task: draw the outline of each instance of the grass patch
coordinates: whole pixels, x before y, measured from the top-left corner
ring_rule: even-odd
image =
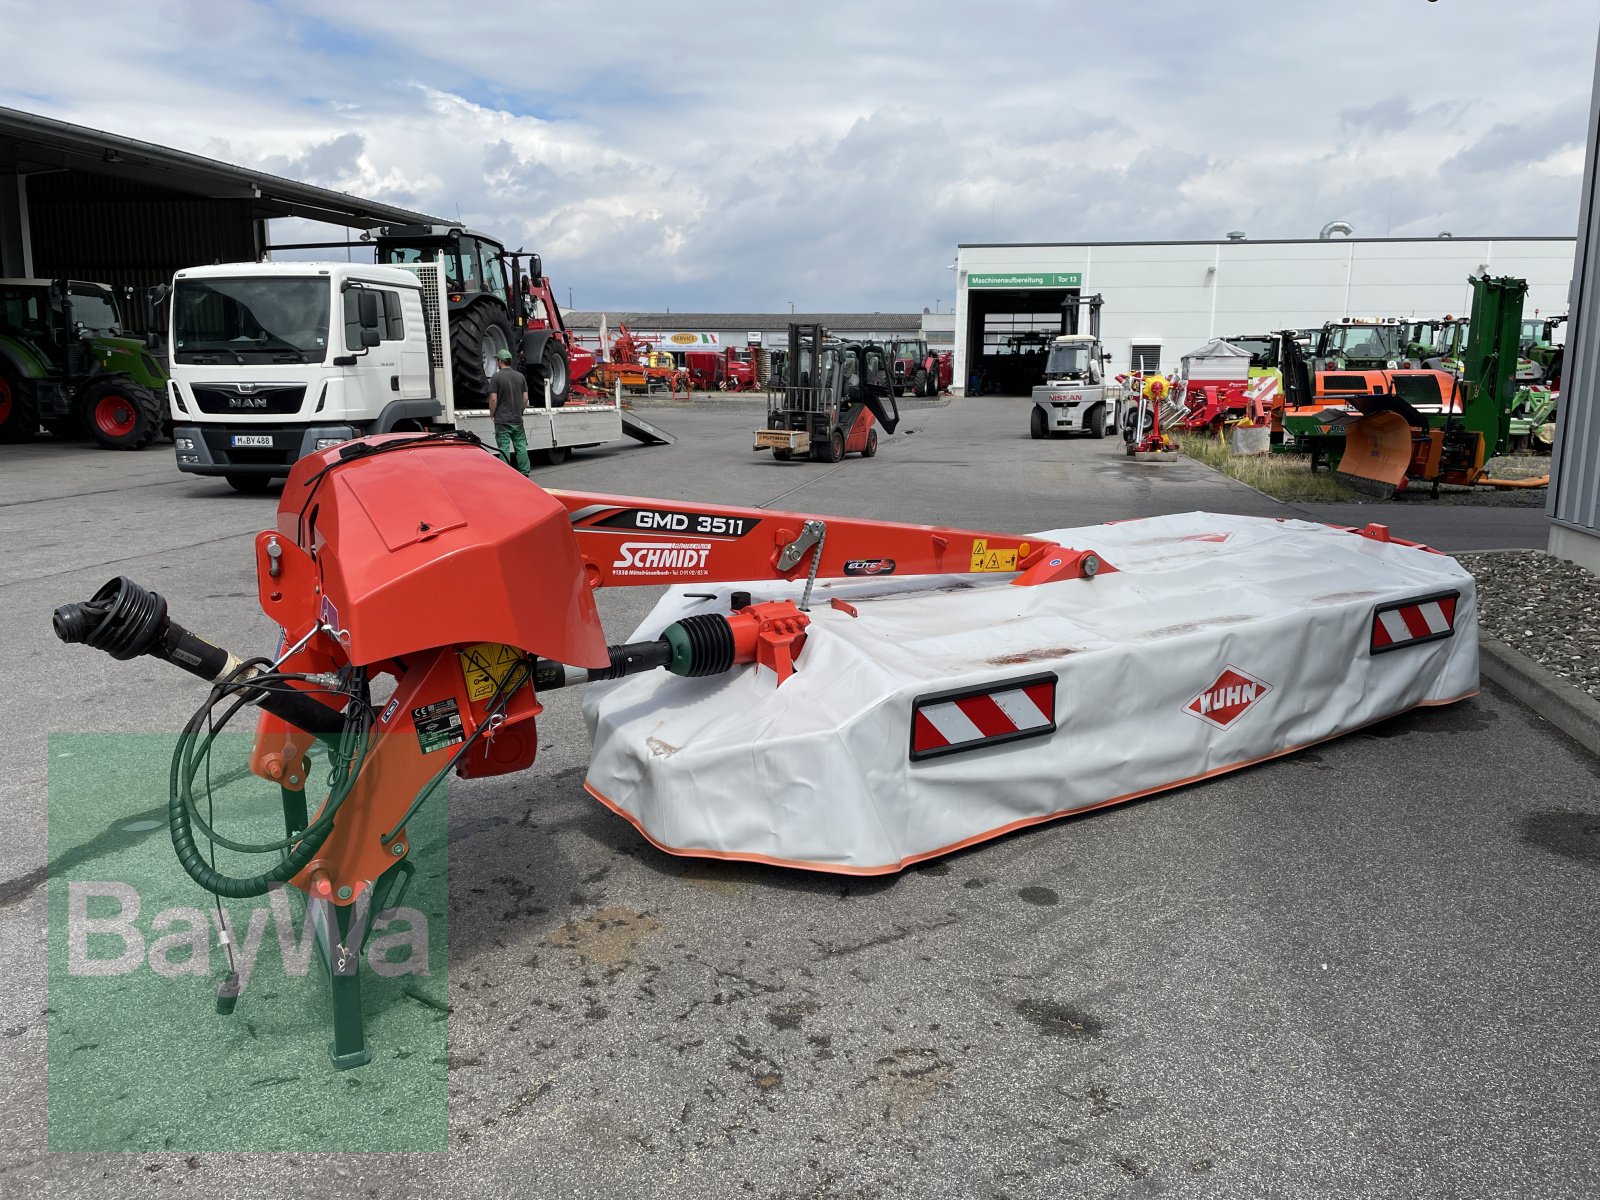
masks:
[[[1277,453],[1237,458],[1230,454],[1228,442],[1213,435],[1190,433],[1178,435],[1176,439],[1182,452],[1193,459],[1278,499],[1289,501],[1312,501],[1329,502],[1359,500],[1364,497],[1340,482],[1327,470],[1311,472],[1309,455]]]

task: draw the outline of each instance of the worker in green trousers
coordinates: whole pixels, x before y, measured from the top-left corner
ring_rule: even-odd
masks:
[[[511,355],[507,349],[500,349],[496,356],[501,365],[489,383],[489,405],[498,447],[504,459],[527,477],[531,471],[525,431],[522,418],[529,401],[528,385],[524,376],[510,365]]]

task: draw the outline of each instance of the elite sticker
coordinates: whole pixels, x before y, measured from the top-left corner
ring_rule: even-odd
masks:
[[[892,559],[883,558],[879,559],[864,559],[847,561],[844,565],[843,569],[845,576],[866,576],[889,575],[894,573],[896,569],[896,560]]]

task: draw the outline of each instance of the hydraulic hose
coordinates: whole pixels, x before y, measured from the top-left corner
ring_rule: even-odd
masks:
[[[352,703],[350,719],[344,724],[327,800],[318,815],[305,830],[273,842],[253,844],[237,842],[221,836],[199,817],[194,795],[194,781],[205,762],[213,742],[248,699],[244,693],[260,690],[264,676],[246,674],[265,659],[243,664],[213,688],[206,701],[189,720],[174,751],[169,774],[168,827],[179,863],[198,885],[217,896],[238,899],[264,895],[272,885],[288,882],[313,860],[333,830],[335,817],[358,779],[370,744],[372,721],[370,706]],[[281,860],[266,871],[243,877],[225,875],[205,860],[195,838],[196,825],[211,842],[244,853],[286,852]],[[217,722],[210,722],[213,709],[231,695],[238,697]]]
[[[144,655],[159,658],[214,684],[206,700],[189,719],[175,747],[169,774],[169,829],[180,865],[201,887],[217,895],[237,899],[262,895],[274,884],[288,882],[311,862],[332,832],[335,817],[359,775],[371,742],[372,712],[359,696],[335,691],[326,684],[304,676],[278,672],[269,659],[243,660],[191,633],[168,616],[165,598],[121,576],[106,583],[87,601],[59,606],[52,619],[57,637],[70,644],[84,644],[124,661]],[[334,762],[328,799],[308,827],[276,842],[249,844],[225,838],[200,817],[194,795],[194,781],[207,762],[214,741],[240,709],[253,704],[327,744]],[[250,877],[227,876],[206,861],[195,838],[196,829],[213,844],[242,853],[282,853],[274,867]],[[314,698],[316,690],[337,696],[339,709]],[[217,707],[231,701],[219,718],[212,718]]]

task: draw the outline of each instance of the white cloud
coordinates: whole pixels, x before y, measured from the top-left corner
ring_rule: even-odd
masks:
[[[1559,0],[1529,0],[1509,22],[1499,0],[1347,0],[1336,6],[1245,0],[1211,8],[1168,0],[1107,8],[1039,2],[821,4],[781,9],[743,4],[474,4],[470,20],[448,6],[300,0],[230,4],[183,0],[97,12],[94,38],[84,38],[81,13],[0,0],[0,21],[30,36],[0,84],[0,102],[439,213],[539,251],[581,307],[766,308],[922,308],[954,289],[947,265],[958,241],[1213,237],[1237,227],[1256,237],[1311,236],[1327,219],[1349,219],[1360,235],[1568,233],[1574,228],[1597,13]]]

